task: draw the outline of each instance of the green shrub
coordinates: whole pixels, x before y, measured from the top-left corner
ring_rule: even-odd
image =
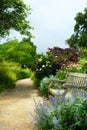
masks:
[[[40,84],[40,88],[39,86],[40,91],[44,96],[48,96],[48,88],[50,81],[48,77],[44,77],[41,81]]]
[[[31,75],[31,70],[27,68],[23,69],[20,67],[18,63],[10,62],[10,63],[5,61],[3,62],[1,62],[0,65],[0,91],[2,91],[6,89],[13,88],[16,81],[24,78],[29,78]]]
[[[34,72],[32,73],[31,74],[31,78],[33,81],[35,87],[38,88],[39,88],[40,84],[40,82],[41,80],[36,77]]]
[[[53,67],[54,69],[52,62],[51,63],[50,59],[47,59],[49,58],[45,56],[41,56],[41,58],[37,60],[37,67],[35,71],[35,74],[36,78],[40,79],[41,80],[45,77],[47,76],[48,78],[48,76],[53,74]]]
[[[55,76],[57,76],[55,77],[61,80],[65,79],[66,78],[67,68],[65,67],[63,67],[57,71]]]
[[[68,71],[73,72],[80,72],[80,70],[79,70],[75,67],[73,67]]]
[[[25,78],[29,78],[31,75],[31,69],[25,68],[21,68],[19,64],[14,62],[10,62],[10,64],[7,63],[7,67],[8,65],[10,70],[10,71],[14,73],[16,76],[17,80],[19,80]],[[10,65],[11,66],[9,66],[9,65]]]
[[[7,65],[5,64],[7,63],[1,63],[0,66],[0,90],[8,89],[9,88],[13,88],[14,86],[14,84],[17,79],[16,74],[12,71],[11,70],[11,66]]]
[[[23,69],[20,67],[18,67],[15,71],[15,72],[17,76],[17,80],[23,79],[26,78],[30,78],[31,74],[31,70],[27,68]]]

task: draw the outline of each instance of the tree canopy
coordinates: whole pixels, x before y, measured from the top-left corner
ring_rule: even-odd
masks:
[[[29,38],[25,38],[20,42],[19,43],[17,39],[16,39],[8,41],[2,44],[0,44],[0,60],[2,61],[7,60],[5,61],[16,62],[18,63],[22,66],[26,65],[27,67],[32,68],[35,66],[31,64],[34,64],[36,53],[36,46],[31,42]]]
[[[23,0],[0,0],[0,37],[5,37],[8,33],[9,35],[9,30],[11,29],[15,29],[15,30],[20,32],[21,34],[28,35],[28,37],[31,37],[31,35],[30,31],[31,27],[29,21],[26,20],[27,15],[30,14],[30,9],[31,11],[30,7],[27,7],[25,3],[24,4]]]
[[[67,44],[71,47],[76,48],[84,47],[87,48],[87,7],[85,8],[83,13],[81,12],[77,13],[76,17],[75,18],[76,23],[74,27],[74,32],[69,39],[66,40]]]

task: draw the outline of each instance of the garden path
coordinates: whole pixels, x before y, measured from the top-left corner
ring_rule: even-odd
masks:
[[[34,97],[36,101],[39,102],[43,100],[43,97],[41,97],[37,89],[34,88],[33,83],[31,79],[22,79],[24,80],[20,80],[16,83],[16,87],[14,89],[10,90],[7,91],[1,94],[0,95],[0,130],[32,130],[32,119],[33,119],[31,115],[30,116],[30,112],[33,112],[34,107],[35,109],[35,104],[33,99]]]

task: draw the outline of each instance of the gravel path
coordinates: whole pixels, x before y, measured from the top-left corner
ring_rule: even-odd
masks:
[[[31,79],[25,79],[18,81],[16,84],[16,85],[15,89],[11,90],[8,90],[7,92],[0,94],[0,130],[32,130],[32,125],[34,125],[30,122],[32,122],[32,118],[30,114],[30,112],[33,112],[34,107],[35,109],[35,104],[33,99],[34,97],[37,102],[39,102],[43,100],[43,99],[40,95],[38,91],[38,90],[33,87],[33,81],[32,83]]]

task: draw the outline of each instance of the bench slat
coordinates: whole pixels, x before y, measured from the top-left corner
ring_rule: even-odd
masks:
[[[63,95],[66,91],[64,90],[66,89],[57,90],[59,89],[54,89],[50,88],[49,91],[52,95],[57,96]]]

